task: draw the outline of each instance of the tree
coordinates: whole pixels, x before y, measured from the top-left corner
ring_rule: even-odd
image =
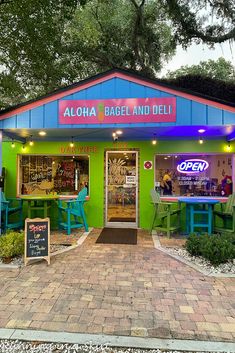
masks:
[[[172,30],[175,36],[175,40],[186,47],[189,44],[194,40],[211,45],[215,43],[221,43],[226,41],[235,39],[235,4],[234,0],[161,0],[162,5],[167,13],[172,25]]]
[[[154,76],[161,68],[163,63],[171,57],[175,50],[175,45],[172,39],[170,28],[164,18],[164,14],[156,1],[150,1],[147,5],[143,0],[141,5],[137,6],[134,0],[129,1],[125,0],[119,0],[105,1],[93,0],[86,4],[86,6],[77,8],[74,18],[67,28],[67,35],[66,39],[73,58],[77,57],[96,71],[103,71],[112,67],[125,68],[135,70],[149,76]]]
[[[10,100],[13,104],[26,99],[31,98],[49,91],[57,87],[61,86],[61,72],[63,68],[63,59],[64,47],[62,40],[65,24],[71,17],[76,8],[77,4],[75,0],[14,0],[2,2],[0,8],[0,81],[1,85],[0,92],[0,106],[6,106]]]
[[[200,75],[202,76],[225,81],[231,81],[235,82],[235,68],[230,61],[227,61],[222,57],[216,60],[201,61],[198,65],[187,66],[189,65],[183,66],[182,66],[178,69],[167,74],[167,78],[176,78],[188,75]]]
[[[235,38],[235,0],[94,0],[0,0],[0,108],[52,91],[52,90],[113,67],[132,69],[151,77],[155,76],[165,62],[173,55],[176,45],[180,44],[186,47],[194,40],[204,42],[211,45]],[[214,22],[210,22],[206,19],[216,18]]]
[[[166,18],[170,21],[172,30],[176,41],[186,46],[193,40],[195,40],[212,45],[215,43],[221,43],[226,41],[235,39],[235,5],[234,0],[160,0],[156,1],[152,0],[153,2],[158,2],[163,10]],[[140,12],[144,5],[151,2],[151,0],[130,0],[135,6],[139,8]],[[93,0],[82,0],[83,5],[92,1]],[[100,0],[100,2],[104,2],[104,0]]]

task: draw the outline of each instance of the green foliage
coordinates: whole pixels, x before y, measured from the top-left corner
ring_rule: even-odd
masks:
[[[155,77],[162,67],[172,56],[178,43],[186,47],[194,41],[207,43],[211,45],[235,38],[234,20],[235,12],[233,0],[220,1],[200,0],[191,0],[187,1],[175,0],[168,1],[162,0],[21,0],[1,1],[0,9],[0,109],[31,99],[105,70],[116,67],[135,70],[147,76]],[[230,68],[223,64],[224,68],[217,77],[224,78]],[[216,17],[216,21],[210,20]]]
[[[200,93],[206,96],[221,99],[228,102],[234,103],[235,91],[235,81],[230,81],[226,82],[219,80],[206,77],[199,75],[187,75],[185,76],[177,77],[176,79],[172,79],[164,80],[162,81],[175,86],[187,89],[196,92]]]
[[[219,59],[215,60],[202,61],[197,65],[187,66],[182,66],[178,69],[167,74],[167,78],[174,79],[184,76],[189,75],[199,75],[204,77],[208,77],[214,79],[226,81],[226,82],[233,81],[235,82],[235,66],[231,62],[224,59],[224,58],[220,57]]]
[[[190,235],[186,242],[185,246],[187,251],[193,256],[199,256],[201,255],[200,246],[200,239],[201,239],[198,235],[194,234],[190,234]]]
[[[4,258],[7,257],[13,257],[24,254],[24,234],[22,231],[21,233],[17,232],[11,231],[7,233],[7,234],[0,237],[0,257]]]
[[[235,258],[235,234],[226,234],[218,235],[220,234],[212,235],[199,235],[193,234],[189,236],[185,245],[188,252],[193,256],[202,256],[212,264],[216,266],[227,261]]]

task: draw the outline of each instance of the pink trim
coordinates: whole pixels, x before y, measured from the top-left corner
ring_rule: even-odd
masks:
[[[204,196],[200,198],[206,199],[209,198],[207,199],[212,199],[217,200],[221,203],[226,203],[228,199],[227,197],[223,197],[217,196],[219,197],[213,196]],[[179,197],[183,197],[181,196],[165,196],[161,197],[162,202],[163,201],[170,202],[178,202]],[[192,199],[194,198],[189,196],[189,197],[187,198]]]
[[[188,99],[195,101],[199,103],[206,104],[217,108],[226,110],[231,112],[235,112],[235,107],[231,107],[224,104],[215,102],[207,99],[202,98],[189,94],[172,89],[164,87],[160,85],[142,80],[138,78],[133,77],[126,74],[116,72],[111,74],[111,73],[106,76],[101,78],[97,78],[97,79],[87,83],[81,84],[81,86],[73,88],[64,92],[56,93],[50,96],[31,103],[29,103],[21,107],[15,109],[0,116],[0,120],[4,119],[23,112],[37,107],[55,100],[80,91],[90,87],[101,83],[114,78],[119,78],[127,80],[131,82],[139,84],[171,94]]]

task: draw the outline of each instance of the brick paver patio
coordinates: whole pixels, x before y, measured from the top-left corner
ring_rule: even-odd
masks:
[[[155,249],[151,238],[147,232],[138,230],[138,245],[114,245],[94,244],[101,230],[96,228],[81,246],[71,251],[52,258],[50,266],[44,261],[16,270],[0,269],[0,328],[25,328],[58,331],[96,333],[171,338],[235,341],[235,278],[225,278],[221,279],[206,277],[184,264]]]

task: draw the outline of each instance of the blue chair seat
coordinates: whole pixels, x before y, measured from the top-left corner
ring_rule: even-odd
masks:
[[[5,232],[9,229],[15,229],[22,228],[23,226],[23,207],[22,200],[20,199],[14,198],[10,198],[6,199],[5,195],[2,191],[1,194],[1,209],[2,227],[2,231]]]

